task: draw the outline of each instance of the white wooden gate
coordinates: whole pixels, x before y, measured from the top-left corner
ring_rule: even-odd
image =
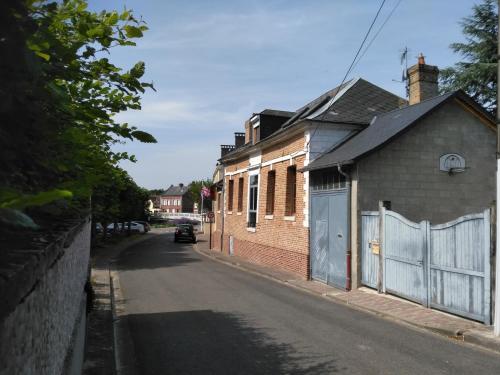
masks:
[[[424,305],[481,321],[490,325],[490,213],[487,209],[483,213],[464,216],[444,224],[432,225],[427,221],[415,223],[392,211],[383,209],[382,232],[379,231],[380,220],[378,212],[362,212],[362,282],[369,287],[377,287],[379,271],[379,257],[382,256],[383,273],[382,290],[420,303]],[[383,234],[380,246],[380,256],[373,251],[373,244],[380,242],[379,233]]]

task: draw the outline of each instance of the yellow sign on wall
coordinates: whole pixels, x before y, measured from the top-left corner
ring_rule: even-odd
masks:
[[[369,245],[371,249],[373,254],[379,255],[380,251],[380,245],[378,241],[377,241],[374,240],[369,242]]]

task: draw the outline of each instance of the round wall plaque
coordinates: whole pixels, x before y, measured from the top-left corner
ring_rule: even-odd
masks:
[[[452,173],[459,173],[465,171],[465,159],[461,155],[452,153],[453,154],[445,154],[440,157],[440,170],[445,172]]]

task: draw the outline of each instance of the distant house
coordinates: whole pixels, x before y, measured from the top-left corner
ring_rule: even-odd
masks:
[[[181,183],[177,186],[171,185],[160,197],[160,211],[169,213],[186,212],[193,212],[193,200],[188,191],[188,188]]]
[[[161,200],[159,195],[151,195],[148,202],[148,210],[153,213],[160,212],[161,210]]]

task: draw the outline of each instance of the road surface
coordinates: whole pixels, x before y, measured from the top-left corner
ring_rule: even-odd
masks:
[[[155,236],[126,250],[118,260],[119,277],[125,302],[125,318],[133,345],[139,374],[327,374],[334,373],[359,374],[500,374],[500,356],[434,335],[413,330],[400,325],[297,290],[214,261],[194,252],[191,244],[174,243],[172,233]]]

